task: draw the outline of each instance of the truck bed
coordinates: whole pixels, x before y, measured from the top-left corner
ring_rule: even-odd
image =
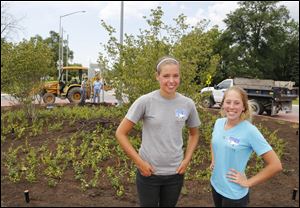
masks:
[[[273,80],[260,80],[256,79],[238,78],[234,78],[233,83],[238,86],[242,88],[250,89],[263,90],[272,90],[272,89],[275,85],[275,81]]]
[[[266,79],[257,79],[239,78],[234,78],[233,82],[235,86],[236,85],[237,85],[243,88],[249,89],[266,90],[272,90],[274,87],[279,88],[286,88],[290,90],[292,90],[295,83],[296,82],[286,81],[277,81]]]
[[[298,88],[292,86],[296,83],[289,81],[285,81],[263,80],[254,79],[242,78],[235,78],[233,81],[234,85],[238,86],[244,89],[247,93],[249,97],[254,99],[255,97],[266,98],[272,98],[277,100],[278,101],[290,101],[297,98],[298,96]]]

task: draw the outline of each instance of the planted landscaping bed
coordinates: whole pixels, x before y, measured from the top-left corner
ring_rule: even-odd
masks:
[[[116,128],[126,112],[126,106],[122,107],[89,105],[83,106],[65,105],[52,108],[38,107],[35,120],[27,119],[23,109],[17,108],[1,109],[1,206],[101,206],[105,207],[118,206],[139,206],[135,184],[135,173],[136,169],[129,158],[123,153],[114,136]],[[298,124],[274,120],[257,116],[253,121],[259,128],[277,153],[281,158],[284,170],[275,177],[268,181],[251,189],[249,206],[299,206],[298,193],[295,200],[292,200],[293,188],[299,188],[299,151]],[[209,181],[210,150],[209,145],[213,123],[219,116],[218,111],[213,109],[207,110],[199,109],[200,118],[202,122],[199,146],[196,151],[185,175],[185,183],[177,206],[199,206],[208,207],[213,206]],[[247,169],[248,175],[255,174],[263,165],[263,161],[253,156]],[[135,148],[139,149],[141,132],[141,124],[138,124],[130,134],[130,138]],[[24,190],[29,190],[29,203],[25,203]],[[186,131],[183,138],[187,138]]]

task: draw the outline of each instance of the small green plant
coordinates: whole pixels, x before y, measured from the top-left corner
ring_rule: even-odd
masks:
[[[109,166],[106,169],[106,173],[109,179],[111,184],[116,191],[117,196],[119,197],[123,196],[124,192],[124,188],[122,184],[121,183],[119,176],[116,175],[115,172],[114,168]]]
[[[32,182],[36,181],[36,174],[38,167],[38,162],[36,150],[32,147],[30,147],[29,151],[26,157],[27,167],[26,171],[26,175],[25,177],[27,181]]]
[[[13,182],[19,182],[21,179],[21,169],[18,157],[19,150],[23,147],[22,146],[18,146],[20,147],[14,148],[10,147],[7,153],[4,153],[4,164],[8,170],[8,179]]]
[[[99,178],[99,173],[100,175],[101,171],[100,169],[97,169],[94,174],[94,176],[91,180],[89,184],[90,184],[90,186],[94,188],[97,187],[98,182]]]
[[[48,131],[56,131],[62,129],[63,121],[59,122],[53,124],[48,127]]]
[[[48,186],[51,187],[55,187],[57,185],[57,181],[55,179],[51,178],[49,178],[48,181]]]

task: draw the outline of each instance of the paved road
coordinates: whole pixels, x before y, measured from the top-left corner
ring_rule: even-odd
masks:
[[[299,105],[293,105],[292,108],[292,112],[290,113],[279,112],[278,115],[272,116],[272,118],[277,119],[288,121],[299,123]],[[271,116],[267,116],[265,117],[269,117]],[[266,115],[261,115],[264,116]]]
[[[109,103],[114,103],[112,104],[118,103],[118,102],[114,95],[114,91],[112,90],[108,91],[104,91],[104,94],[101,93],[100,100],[102,103],[104,99],[104,102]],[[18,104],[17,100],[14,99],[14,98],[7,94],[1,93],[1,106],[10,106]],[[69,99],[64,99],[56,98],[55,104],[56,103],[71,103],[67,100]],[[92,102],[92,99],[90,99],[85,102]],[[38,101],[34,101],[37,103],[38,103]]]

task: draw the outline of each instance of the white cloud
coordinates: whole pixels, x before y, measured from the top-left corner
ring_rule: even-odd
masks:
[[[217,25],[218,25],[220,29],[224,29],[226,25],[223,21],[227,16],[226,15],[234,11],[238,8],[238,1],[212,1],[211,4],[206,7],[203,7],[199,8],[194,16],[189,15],[186,22],[194,26],[198,22],[203,19],[211,20],[210,21],[210,26]],[[285,5],[290,12],[290,16],[298,22],[299,22],[299,2],[297,1],[282,1],[278,3],[278,5]]]
[[[278,3],[280,4],[278,5],[285,5],[290,12],[290,13],[291,19],[292,17],[295,21],[299,22],[299,1],[282,1]]]
[[[205,19],[210,20],[210,26],[217,25],[218,25],[221,30],[225,27],[225,23],[222,21],[226,18],[226,14],[229,14],[230,12],[235,10],[238,6],[237,1],[225,1],[227,2],[219,1],[214,1],[209,5],[205,8],[199,8],[196,13],[195,16],[191,16],[187,18],[187,22],[192,25],[194,26],[198,22],[201,20]]]
[[[12,5],[12,7],[16,7],[20,6],[21,7],[25,6],[27,10],[34,9],[47,8],[50,10],[54,9],[58,12],[62,12],[61,16],[65,13],[69,13],[78,10],[82,10],[83,8],[87,9],[88,8],[101,8],[105,4],[104,2],[94,1],[20,1],[22,2],[16,1],[8,1],[10,2],[8,3]],[[46,12],[45,9],[44,12]]]
[[[100,19],[107,20],[112,18],[118,15],[119,17],[120,13],[120,3],[118,2],[110,2],[104,6],[105,7],[101,9],[99,13],[99,15]]]
[[[232,11],[234,11],[237,7],[238,9],[238,5],[236,1],[228,1],[224,2],[214,2],[214,5],[213,5],[208,8],[208,18],[211,22],[211,25],[218,25],[222,30],[225,26],[225,23],[222,21],[226,18],[226,14],[228,14]]]
[[[124,1],[124,17],[128,19],[133,18],[137,18],[142,19],[146,12],[150,12],[150,9],[156,8],[159,4],[160,3],[155,1],[151,2],[147,1],[143,2],[139,1]],[[104,20],[115,19],[115,18],[119,19],[120,15],[121,3],[119,2],[108,2],[100,12],[99,17]]]
[[[186,6],[183,4],[181,4],[179,5],[180,11],[182,11],[186,9]]]

